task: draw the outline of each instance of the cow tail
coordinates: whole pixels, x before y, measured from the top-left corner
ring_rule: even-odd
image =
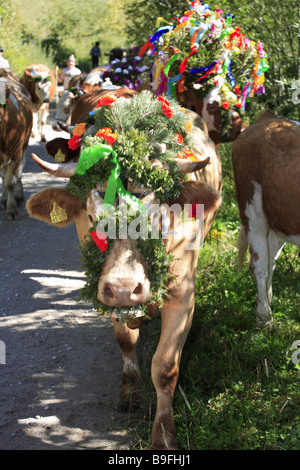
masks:
[[[247,251],[248,245],[248,241],[246,231],[243,225],[241,225],[241,226],[238,239],[237,248],[238,248],[237,265],[238,269],[241,270],[242,268],[244,259]]]

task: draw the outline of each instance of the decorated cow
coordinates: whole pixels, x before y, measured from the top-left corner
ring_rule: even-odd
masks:
[[[152,360],[151,375],[157,394],[157,407],[152,433],[152,449],[177,449],[176,432],[173,418],[172,401],[178,377],[181,353],[192,322],[195,294],[195,280],[200,244],[209,231],[221,201],[221,164],[216,148],[206,133],[201,130],[201,120],[198,115],[163,97],[156,98],[148,90],[139,94],[130,90],[122,89],[105,93],[98,101],[97,107],[72,129],[72,136],[68,141],[68,148],[74,153],[60,163],[47,163],[33,155],[38,164],[51,174],[70,178],[65,189],[48,188],[31,197],[27,204],[29,214],[48,223],[64,226],[75,222],[81,243],[82,259],[87,279],[79,297],[90,301],[100,314],[111,314],[116,337],[123,354],[123,377],[119,403],[125,409],[138,398],[137,393],[141,376],[136,351],[140,326],[160,313],[162,322],[160,340]],[[63,150],[52,146],[51,155]]]
[[[2,185],[2,192],[1,207],[6,208],[6,219],[11,220],[16,218],[18,213],[17,206],[24,200],[21,177],[25,161],[25,153],[27,149],[32,127],[32,112],[30,95],[24,87],[19,81],[17,76],[11,70],[2,69],[0,72],[0,167],[3,184]]]
[[[33,120],[34,118],[32,133],[34,137],[38,136],[42,142],[46,140],[44,132],[44,128],[49,114],[49,105],[54,95],[56,87],[56,83],[53,70],[50,70],[46,65],[40,64],[34,64],[27,67],[26,68],[23,75],[20,80],[23,85],[28,91],[31,97],[33,113]]]

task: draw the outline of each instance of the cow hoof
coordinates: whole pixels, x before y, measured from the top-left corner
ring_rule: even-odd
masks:
[[[44,136],[41,137],[41,142],[46,142],[46,137]]]
[[[18,219],[18,214],[16,213],[6,213],[6,220],[8,220],[9,221]]]

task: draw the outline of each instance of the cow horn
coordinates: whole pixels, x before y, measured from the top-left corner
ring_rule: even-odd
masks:
[[[193,161],[189,159],[184,159],[176,158],[175,160],[179,170],[179,173],[183,174],[187,173],[191,173],[199,170],[203,168],[207,165],[210,160],[210,157],[207,157],[205,160],[201,161]]]
[[[32,152],[32,157],[37,164],[45,171],[50,174],[57,177],[61,177],[68,178],[74,175],[77,167],[77,162],[69,162],[64,164],[56,163],[50,163],[43,160],[33,153]]]
[[[73,134],[73,130],[74,130],[76,126],[70,126],[66,125],[59,121],[57,121],[58,126],[64,131],[70,134],[71,135]]]

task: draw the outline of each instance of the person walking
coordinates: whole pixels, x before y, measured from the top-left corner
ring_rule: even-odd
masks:
[[[67,89],[70,81],[73,77],[81,74],[81,70],[80,69],[76,67],[76,60],[74,55],[72,54],[68,59],[67,63],[67,67],[66,67],[62,69],[62,73],[58,75],[58,80],[61,84],[62,81],[64,89]]]
[[[96,42],[95,44],[90,51],[90,53],[92,61],[92,68],[98,67],[99,65],[99,57],[101,57],[102,56],[101,51],[99,46],[99,42]]]

